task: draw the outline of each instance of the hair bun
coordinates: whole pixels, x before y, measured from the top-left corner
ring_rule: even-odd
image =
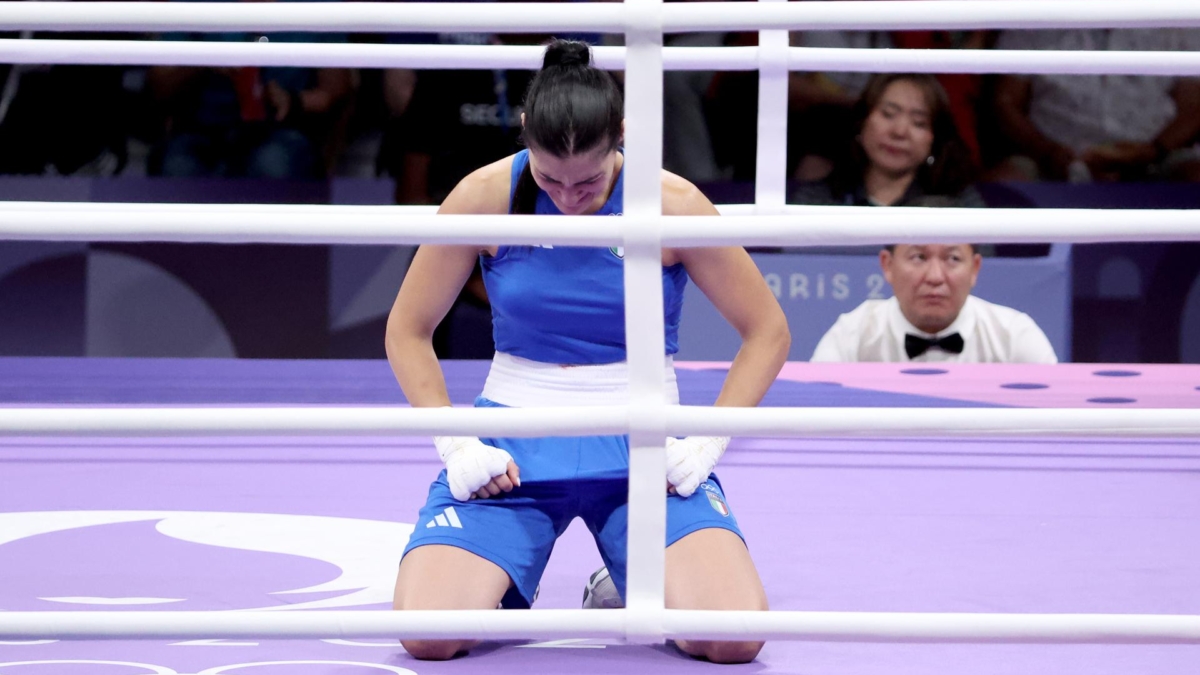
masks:
[[[591,59],[590,48],[586,43],[579,41],[555,39],[546,48],[542,67],[547,68],[554,66],[589,66]]]

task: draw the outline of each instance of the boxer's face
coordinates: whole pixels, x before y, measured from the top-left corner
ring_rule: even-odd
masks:
[[[529,150],[530,166],[533,177],[539,188],[548,194],[558,209],[565,215],[584,215],[596,212],[606,201],[622,161],[620,153],[615,149],[609,150],[602,146],[565,157],[559,157],[531,146]]]

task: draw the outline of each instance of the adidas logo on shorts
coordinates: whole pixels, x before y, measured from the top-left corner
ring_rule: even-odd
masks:
[[[463,529],[463,526],[454,508],[455,507],[447,507],[441,514],[437,514],[434,519],[426,524],[425,528],[446,527],[450,527],[459,529]]]

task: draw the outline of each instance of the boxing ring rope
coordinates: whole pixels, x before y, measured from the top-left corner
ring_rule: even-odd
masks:
[[[624,638],[629,610],[453,611],[416,611],[396,612],[362,611],[278,612],[258,611],[0,612],[0,637],[7,639],[102,639],[135,637],[149,639],[355,639],[409,637],[414,639],[451,637],[496,639],[569,638]],[[959,642],[1101,644],[1127,643],[1150,644],[1194,643],[1200,639],[1200,617],[1169,615],[1067,614],[1041,615],[969,613],[889,613],[774,611],[766,612],[681,610],[662,610],[663,635],[668,638],[717,639],[736,637],[853,642]]]
[[[498,233],[487,219],[462,215],[435,215],[433,207],[339,206],[294,205],[118,204],[0,202],[0,240],[247,243],[402,244],[473,244],[481,241],[509,245],[551,244],[590,246],[623,245],[627,229],[639,227],[623,219],[593,219],[586,216],[504,216],[507,229]],[[664,246],[697,246],[734,243],[751,246],[822,246],[968,240],[975,243],[1192,241],[1200,239],[1200,210],[969,209],[915,207],[885,211],[870,207],[824,207],[786,206],[779,210],[788,215],[754,216],[755,205],[727,205],[719,208],[727,217],[661,216]]]
[[[1161,27],[1200,27],[1200,6],[1190,0],[1086,0],[966,0],[951,2],[940,0],[895,2],[884,5],[868,1],[812,3],[747,3],[731,6],[721,2],[694,2],[683,5],[639,1],[622,3],[599,2],[562,4],[524,3],[483,4],[339,2],[334,12],[317,3],[291,6],[264,4],[104,2],[63,7],[61,3],[0,2],[0,30],[116,32],[218,31],[393,32],[487,32],[530,33],[579,32],[624,33],[650,20],[657,33],[752,31],[765,30],[918,30]]]
[[[626,610],[510,612],[0,612],[0,639],[108,637],[475,637],[512,638],[619,637],[638,644],[685,638],[1044,642],[1199,642],[1200,616],[835,613],[778,611],[763,613],[664,610],[663,586],[665,519],[663,444],[668,433],[870,434],[915,435],[1018,433],[1197,436],[1200,431],[1188,410],[961,410],[957,411],[685,408],[666,405],[663,389],[663,311],[661,294],[635,291],[660,285],[662,247],[737,242],[745,244],[849,244],[968,238],[975,241],[1127,241],[1200,239],[1196,218],[1189,212],[996,211],[912,210],[901,212],[795,210],[785,204],[782,136],[786,131],[786,83],[788,70],[895,69],[946,72],[1117,72],[1129,74],[1196,74],[1195,55],[961,52],[868,54],[788,48],[786,30],[829,30],[1200,26],[1200,3],[1184,0],[1096,0],[1085,5],[1071,0],[955,2],[694,3],[665,5],[659,0],[628,0],[623,4],[376,4],[26,3],[0,2],[0,30],[429,32],[442,31],[625,33],[625,51],[596,52],[608,68],[626,61],[625,217],[568,222],[559,218],[430,216],[428,210],[248,206],[11,204],[0,208],[0,237],[5,239],[334,243],[471,242],[624,245],[630,405],[609,408],[502,411],[326,408],[280,409],[13,409],[0,411],[0,433],[189,433],[218,433],[236,426],[238,433],[288,433],[329,423],[320,433],[521,432],[529,435],[606,429],[630,433],[630,519]],[[711,67],[757,68],[760,74],[756,204],[728,207],[729,219],[661,217],[662,73],[665,67]],[[276,64],[262,59],[346,59],[395,59],[393,65],[475,64],[484,52],[427,51],[431,57],[391,46],[328,49],[266,44],[204,46],[155,43],[152,49],[123,42],[59,44],[60,58],[33,43],[0,43],[5,59],[96,59],[154,59],[152,52],[168,52],[192,63]],[[662,49],[664,32],[760,30],[760,48],[717,53]],[[482,67],[537,58],[527,48],[507,47]]]
[[[630,432],[630,409],[626,406],[610,406],[509,409],[420,409],[373,406],[317,407],[244,407],[0,408],[0,429],[6,435],[38,437],[95,436],[147,436],[308,435],[323,436],[470,435],[514,437],[616,435]],[[787,437],[932,437],[936,436],[1003,437],[1042,436],[1101,437],[1200,437],[1200,416],[1192,409],[966,409],[777,407],[744,409],[697,406],[667,406],[663,412],[666,435],[725,435]]]
[[[370,44],[247,43],[43,40],[0,39],[0,62],[28,64],[176,65],[183,66],[274,66],[437,69],[535,69],[540,66],[542,48],[512,45],[392,45]],[[1130,52],[889,49],[885,50],[785,47],[788,71],[894,72],[1020,74],[1041,73],[1123,75],[1192,76],[1200,74],[1200,52]],[[749,71],[759,69],[761,47],[664,47],[664,69],[674,71]],[[626,62],[625,47],[595,47],[595,65],[608,70],[624,70]]]

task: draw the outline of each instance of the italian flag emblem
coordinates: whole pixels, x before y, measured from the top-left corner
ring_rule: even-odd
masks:
[[[706,492],[708,499],[712,508],[723,516],[729,516],[730,514],[728,507],[720,495],[714,492]]]

